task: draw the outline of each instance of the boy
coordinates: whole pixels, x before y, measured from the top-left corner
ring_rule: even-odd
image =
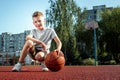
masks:
[[[57,49],[54,50],[59,52],[61,49],[62,44],[55,31],[53,30],[55,29],[50,28],[46,28],[45,25],[45,21],[44,17],[42,13],[38,11],[37,11],[33,13],[32,17],[33,23],[36,28],[36,29],[31,30],[30,34],[26,37],[26,41],[21,52],[18,63],[16,64],[15,65],[12,70],[13,71],[21,71],[22,65],[23,62],[27,54],[28,53],[32,59],[36,60],[40,62],[41,62],[42,71],[49,71],[49,70],[44,63],[44,61],[46,53],[47,53],[51,52],[49,51],[51,44],[52,39],[54,39],[57,45]]]

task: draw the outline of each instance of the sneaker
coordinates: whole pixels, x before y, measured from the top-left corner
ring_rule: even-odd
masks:
[[[16,72],[21,71],[22,65],[21,63],[17,63],[17,65],[16,63],[12,70],[14,72]]]
[[[49,71],[49,70],[43,62],[41,62],[42,71]]]

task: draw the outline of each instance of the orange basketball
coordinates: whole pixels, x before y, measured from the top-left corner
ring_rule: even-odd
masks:
[[[58,71],[62,69],[63,68],[65,64],[65,60],[63,52],[61,51],[58,53],[57,51],[54,51],[50,52],[50,53],[46,55],[45,62],[45,63],[47,67],[48,68],[50,69],[48,70],[54,71]]]

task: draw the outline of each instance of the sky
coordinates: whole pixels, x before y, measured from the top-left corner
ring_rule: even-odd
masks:
[[[32,17],[31,17],[34,11],[40,11],[44,13],[45,15],[45,10],[48,9],[49,9],[50,3],[47,2],[50,0],[0,0],[0,34],[4,33],[5,32],[9,32],[13,34],[16,34],[24,32],[25,30],[29,30],[35,28],[33,24],[32,23]],[[106,7],[115,7],[119,6],[120,8],[120,0],[74,0],[78,6],[82,9],[87,8],[89,11],[89,9],[93,9],[93,6],[104,5],[106,5]]]

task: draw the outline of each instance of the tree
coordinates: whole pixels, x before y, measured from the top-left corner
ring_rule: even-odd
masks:
[[[101,41],[102,39],[101,43],[102,45],[100,46],[105,48],[103,48],[104,50],[105,51],[109,53],[113,53],[112,54],[117,64],[120,64],[120,22],[119,24],[120,18],[120,8],[118,7],[116,8],[114,8],[114,9],[110,11],[109,9],[109,11],[107,10],[104,14],[103,12],[102,19],[99,23],[100,27],[103,31],[104,33],[101,37]]]
[[[76,47],[77,45],[75,34],[75,29],[77,24],[78,25],[77,19],[78,21],[78,16],[80,16],[81,12],[80,13],[80,8],[78,7],[77,6],[75,2],[73,1],[75,0],[49,0],[50,4],[50,9],[46,10],[46,17],[47,21],[46,25],[54,28],[56,31],[58,35],[62,42],[63,46],[62,45],[62,50],[65,55],[67,64],[73,64],[73,62],[78,61],[76,60],[80,57]],[[52,48],[54,49],[55,45],[54,44]]]

